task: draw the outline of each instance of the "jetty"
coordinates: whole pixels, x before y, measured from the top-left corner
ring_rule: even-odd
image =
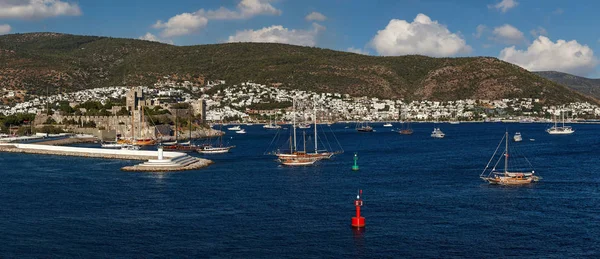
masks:
[[[26,144],[9,143],[5,144],[0,144],[0,152],[22,153],[33,154],[49,155],[72,156],[94,158],[134,160],[144,160],[147,162],[137,165],[122,167],[123,171],[161,172],[191,170],[199,169],[212,164],[211,160],[190,156],[185,153],[179,152],[164,152],[160,147],[158,151],[140,150],[123,150],[113,149],[91,148],[46,145],[32,144]]]

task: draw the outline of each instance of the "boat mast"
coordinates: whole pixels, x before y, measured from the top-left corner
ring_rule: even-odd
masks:
[[[303,131],[303,136],[304,150],[305,155],[306,153],[306,131]]]
[[[317,133],[317,116],[316,103],[316,99],[313,104],[314,116],[314,138],[315,154],[319,153],[318,152],[318,148]]]
[[[292,98],[293,104],[293,109],[292,113],[293,119],[293,147],[292,152],[296,151],[297,147],[296,138],[296,119],[295,102],[295,98]]]
[[[504,169],[505,175],[508,171],[507,169],[508,165],[508,156],[509,158],[508,149],[508,132],[505,132],[505,162]]]
[[[132,107],[132,111],[131,109],[132,114],[131,119],[132,117],[131,121],[132,125],[132,135],[131,144],[135,144],[135,121],[134,123],[135,115],[135,107]]]
[[[175,117],[176,121],[175,122],[175,131],[176,143],[178,143],[178,109],[175,109],[175,114],[176,112]]]

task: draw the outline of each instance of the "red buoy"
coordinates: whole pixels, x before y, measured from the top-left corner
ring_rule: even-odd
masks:
[[[361,200],[362,190],[359,190],[359,194],[358,194],[354,204],[355,204],[356,210],[356,216],[354,217],[352,217],[352,227],[357,228],[361,228],[365,226],[365,218],[360,216],[360,208],[363,204],[363,201]]]

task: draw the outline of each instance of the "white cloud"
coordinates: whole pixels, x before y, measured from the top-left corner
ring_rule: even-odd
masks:
[[[11,26],[7,24],[0,24],[0,35],[6,34],[10,33],[11,29]]]
[[[308,21],[324,21],[328,18],[326,16],[318,12],[312,12],[306,16],[305,19]]]
[[[539,26],[535,29],[532,29],[530,32],[531,35],[536,38],[539,36],[547,36],[548,34],[545,28]]]
[[[277,9],[270,4],[274,0],[242,0],[237,6],[236,10],[231,10],[225,7],[221,7],[215,10],[208,10],[206,11],[202,9],[197,12],[201,14],[209,19],[220,20],[227,20],[246,19],[251,18],[255,16],[262,15],[281,15],[281,10]]]
[[[358,54],[367,55],[369,55],[369,52],[365,50],[357,48],[351,47],[350,47],[346,49],[348,50],[346,51]]]
[[[170,18],[166,23],[159,20],[152,26],[157,29],[162,29],[161,36],[165,37],[169,37],[185,35],[189,34],[198,30],[206,26],[208,22],[207,18],[202,16],[197,13],[183,13]]]
[[[168,40],[162,39],[153,34],[149,32],[148,32],[144,35],[139,37],[138,39],[143,40],[159,42],[170,44],[173,44],[173,42],[172,40]]]
[[[471,48],[459,34],[450,32],[444,25],[432,20],[427,16],[423,14],[418,14],[412,23],[402,20],[393,19],[388,24],[385,29],[378,31],[369,44],[378,54],[389,56],[413,54],[419,54],[438,57],[447,56],[453,56],[462,53],[467,53],[471,51]]]
[[[553,70],[585,76],[594,70],[598,62],[597,58],[594,55],[593,50],[586,45],[582,45],[574,40],[571,41],[559,40],[555,43],[545,36],[540,36],[525,50],[517,50],[514,46],[503,49],[500,53],[499,58],[503,60],[520,66],[531,71],[540,71]]]
[[[0,0],[0,19],[39,19],[60,16],[80,16],[82,13],[79,7],[76,3],[71,3],[59,0]]]
[[[171,17],[166,23],[160,20],[157,21],[152,27],[158,29],[163,29],[161,33],[161,37],[170,37],[186,35],[197,31],[203,28],[208,24],[209,20],[225,20],[248,19],[258,15],[281,15],[281,10],[277,9],[270,4],[274,0],[241,0],[234,11],[224,7],[214,10],[207,10],[201,9],[192,13],[184,13]]]
[[[473,34],[474,37],[479,39],[487,29],[487,26],[482,24],[481,24],[476,27],[476,33]]]
[[[488,8],[492,9],[493,8],[494,8],[501,11],[502,13],[506,13],[508,10],[513,8],[517,6],[518,4],[519,3],[515,0],[502,0],[502,1],[494,5],[488,5]]]
[[[301,30],[289,29],[279,25],[275,25],[257,30],[251,30],[237,31],[235,35],[229,36],[228,42],[259,42],[282,43],[307,46],[316,46],[316,39],[319,33],[326,28],[316,23],[313,23],[313,28],[310,30]]]
[[[494,28],[493,32],[492,32],[494,36],[494,40],[507,44],[520,44],[525,42],[525,38],[523,33],[519,30],[511,25],[507,24],[504,24],[504,25],[497,27]]]

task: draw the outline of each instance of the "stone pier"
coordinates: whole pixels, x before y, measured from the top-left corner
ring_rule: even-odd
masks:
[[[111,149],[58,146],[30,144],[14,144],[0,144],[0,152],[24,153],[33,154],[71,156],[112,159],[135,160],[146,160],[147,162],[138,165],[123,167],[122,170],[127,171],[151,171],[155,172],[166,171],[173,171],[192,170],[202,168],[212,164],[212,161],[205,159],[190,156],[184,153],[178,152],[165,152],[141,150],[129,150]]]

